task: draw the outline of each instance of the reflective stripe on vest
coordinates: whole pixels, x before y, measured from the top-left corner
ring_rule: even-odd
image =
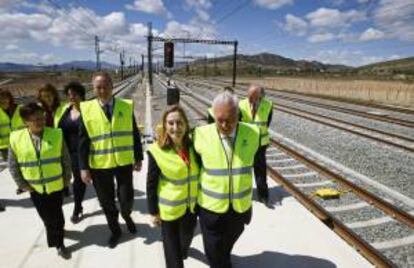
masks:
[[[118,98],[114,98],[113,115],[110,123],[97,99],[91,101],[81,102],[81,116],[91,142],[89,157],[89,164],[91,168],[98,169],[105,169],[132,164],[134,162],[133,131],[133,106],[132,101]]]
[[[17,130],[22,129],[25,127],[24,123],[20,115],[20,105],[18,105],[15,110],[11,119],[11,121],[8,115],[4,110],[0,108],[0,149],[5,149],[9,147],[9,140],[10,132],[13,131]]]
[[[161,219],[165,221],[170,221],[175,220],[184,215],[187,209],[194,213],[194,210],[197,198],[199,169],[198,165],[195,159],[195,155],[193,149],[189,149],[190,159],[190,166],[186,165],[179,155],[172,149],[161,149],[157,143],[155,143],[150,146],[149,150],[161,172],[157,191],[158,197],[158,205]]]
[[[61,161],[62,157],[63,135],[61,130],[47,127],[43,130],[43,135],[41,141],[41,149],[38,157],[31,137],[28,129],[24,129],[12,132],[10,138],[10,145],[16,157],[22,176],[36,192],[49,194],[63,189],[64,185],[62,174],[62,165]]]
[[[272,110],[272,102],[265,98],[262,98],[256,113],[254,119],[252,118],[251,107],[249,102],[247,98],[239,101],[239,107],[241,114],[241,120],[244,122],[256,125],[260,128],[261,140],[261,146],[270,144],[270,139],[268,131],[268,119],[270,114]]]
[[[229,208],[230,203],[235,211],[241,213],[245,212],[251,207],[252,191],[252,167],[254,162],[254,158],[260,142],[260,130],[256,126],[240,122],[239,121],[234,144],[232,162],[229,163],[219,134],[215,125],[213,124],[196,128],[194,134],[194,147],[196,151],[200,156],[203,164],[200,175],[200,191],[198,195],[198,204],[205,209],[218,213],[225,213]]]

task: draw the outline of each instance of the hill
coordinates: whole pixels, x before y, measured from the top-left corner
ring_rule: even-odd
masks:
[[[0,72],[33,72],[56,71],[80,70],[95,70],[97,64],[93,61],[71,61],[66,63],[50,65],[39,65],[8,63],[10,62],[0,63]],[[114,69],[119,66],[106,62],[101,62],[102,69]]]

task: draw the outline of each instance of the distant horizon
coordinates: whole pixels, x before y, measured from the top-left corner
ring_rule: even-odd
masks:
[[[296,59],[289,58],[282,55],[276,54],[269,52],[262,52],[254,54],[244,54],[238,53],[238,55],[249,56],[254,56],[262,54],[269,54],[297,61],[318,62],[327,65],[341,65],[352,68],[357,68],[362,67],[368,65],[381,63],[396,60],[400,60],[408,58],[414,57],[414,56],[404,58],[396,59],[391,59],[367,64],[358,66],[345,65],[340,63],[328,63],[316,60]],[[96,63],[96,60],[74,59],[76,60],[72,60],[63,62],[41,63],[28,63],[12,62],[0,61],[0,64],[6,64],[25,65],[29,65],[39,67],[48,67],[48,66],[69,64],[75,62]],[[107,64],[112,65],[115,67],[120,67],[120,64],[107,61],[101,61],[101,64]],[[220,58],[232,56],[232,54],[228,54],[215,58]],[[175,60],[176,63],[182,63],[186,61],[179,60]],[[137,63],[139,67],[141,64],[141,60]],[[147,60],[144,60],[144,63],[147,64]],[[129,63],[125,65],[125,66],[129,66]],[[163,60],[159,61],[163,63]],[[153,61],[154,65],[156,62]],[[211,57],[207,59],[212,59]]]

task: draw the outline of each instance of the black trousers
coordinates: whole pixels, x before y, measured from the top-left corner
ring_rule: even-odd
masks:
[[[63,246],[64,232],[64,226],[65,222],[62,207],[63,199],[63,195],[62,191],[58,191],[50,194],[40,194],[36,192],[30,192],[31,199],[37,211],[43,222],[46,229],[47,241],[49,247],[58,247]]]
[[[254,163],[254,171],[258,197],[267,199],[269,195],[268,190],[267,178],[266,157],[266,152],[267,146],[260,146],[255,156]]]
[[[183,259],[187,257],[188,251],[192,241],[197,221],[197,215],[187,211],[183,216],[176,220],[172,221],[162,221],[161,226],[162,239],[163,239],[164,254],[167,268],[180,268],[184,267]]]
[[[86,188],[86,184],[81,180],[80,169],[76,166],[72,166],[72,170],[74,179],[73,184],[74,207],[73,214],[78,214],[82,212],[83,210],[82,204],[84,197]]]
[[[231,207],[225,214],[219,214],[200,208],[199,215],[205,253],[209,262],[210,268],[231,268],[231,252],[235,243],[238,239],[244,230],[244,225],[249,223],[251,218],[251,209],[244,213],[237,213]]]
[[[2,159],[2,160],[6,161],[8,158],[8,150],[7,148],[5,149],[0,149],[0,155]]]
[[[119,213],[115,203],[115,187],[114,176],[116,180],[116,191],[120,206],[121,214],[124,219],[130,217],[133,205],[133,176],[132,174],[133,170],[132,165],[128,165],[109,169],[92,169],[91,173],[93,180],[93,184],[95,188],[98,199],[106,217],[108,225],[113,234],[117,234],[121,232],[118,217]]]

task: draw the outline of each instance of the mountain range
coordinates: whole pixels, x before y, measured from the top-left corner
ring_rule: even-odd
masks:
[[[77,69],[90,70],[95,70],[96,66],[96,62],[92,61],[73,61],[60,64],[43,65],[25,64],[9,63],[11,62],[0,63],[0,72],[29,72],[40,71],[38,72],[45,71],[65,71]],[[101,69],[114,69],[119,66],[106,62],[101,62]]]

